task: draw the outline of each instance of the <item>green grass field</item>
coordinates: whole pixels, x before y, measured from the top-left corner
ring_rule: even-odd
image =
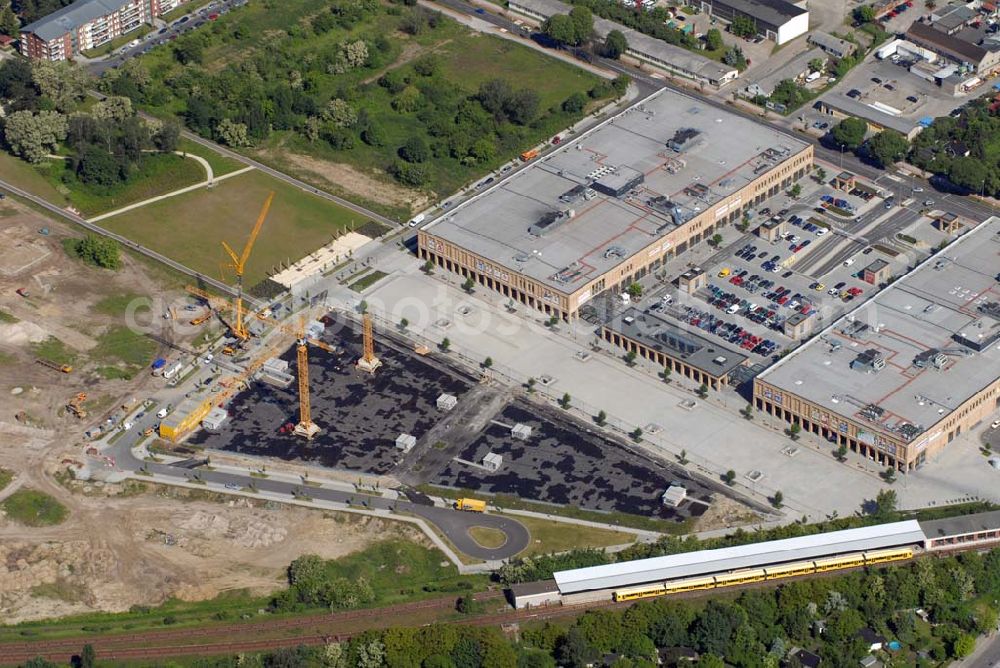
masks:
[[[67,197],[56,188],[44,175],[40,173],[30,164],[4,151],[0,151],[0,172],[4,181],[40,197],[54,204],[64,206],[70,203]]]
[[[457,82],[467,91],[476,91],[481,83],[494,78],[507,78],[514,86],[534,89],[540,96],[542,109],[559,104],[573,93],[580,91],[585,92],[598,81],[597,77],[585,70],[512,41],[493,36],[469,32],[462,29],[453,37],[434,50],[441,59],[442,70],[446,77]]]
[[[582,110],[564,112],[561,104],[574,93],[586,94],[601,81],[596,75],[517,42],[473,31],[449,18],[409,35],[400,30],[410,9],[385,5],[323,32],[304,27],[327,9],[328,3],[317,0],[284,0],[281,12],[269,11],[267,4],[250,3],[203,27],[196,35],[183,37],[171,47],[158,48],[140,58],[156,83],[155,106],[145,102],[146,111],[160,117],[186,114],[192,74],[201,81],[198,87],[214,93],[214,99],[238,98],[241,67],[256,68],[268,85],[283,86],[288,71],[271,71],[270,60],[298,63],[295,74],[308,80],[308,96],[322,108],[330,98],[345,99],[355,112],[379,127],[382,139],[372,144],[362,140],[360,123],[345,131],[353,138],[347,144],[308,137],[296,125],[276,124],[252,146],[238,149],[267,164],[391,217],[405,219],[422,195],[444,196],[484,175],[529,148],[547,140],[590,111],[606,103],[611,92],[604,90]],[[451,136],[431,130],[436,112],[455,126],[457,98],[472,98],[481,84],[492,79],[504,79],[515,89],[528,88],[539,95],[536,117],[523,125],[501,122],[496,132],[479,131],[491,146],[475,157],[467,156],[466,135],[460,135],[450,150]],[[341,44],[362,38],[372,45],[375,38],[381,40],[376,64],[338,72],[316,66],[317,59],[330,59]],[[400,147],[417,136],[434,149],[434,155],[420,165],[422,175],[403,187],[392,175]],[[410,91],[424,90],[430,83],[413,65],[432,56],[438,65],[432,84],[413,107],[398,105],[400,94],[375,83],[390,71],[410,82]],[[196,41],[204,48],[200,63],[181,66],[172,53],[187,40]],[[189,119],[190,127],[205,136],[212,134],[209,125]],[[250,39],[250,35],[269,35],[269,40]],[[228,117],[237,113],[235,107],[225,112]]]
[[[13,478],[13,472],[7,469],[0,468],[0,492],[4,489],[12,482]]]
[[[245,285],[251,286],[265,278],[272,267],[289,260],[293,262],[329,242],[337,232],[367,222],[364,217],[257,171],[252,171],[221,182],[211,189],[201,189],[139,208],[101,221],[102,226],[172,258],[193,269],[214,277],[219,277],[221,264],[225,257],[221,244],[224,240],[235,248],[241,249],[269,192],[274,190],[275,198],[245,271]]]
[[[48,526],[58,524],[64,521],[68,512],[66,508],[55,499],[47,494],[31,489],[21,489],[15,492],[0,504],[9,519],[24,525],[35,527]]]
[[[33,344],[31,348],[35,357],[43,359],[59,364],[71,364],[77,356],[59,339],[51,336],[43,341]]]
[[[92,216],[182,188],[205,180],[205,170],[196,160],[187,160],[177,155],[156,153],[145,157],[139,170],[129,178],[128,182],[104,192],[94,190],[77,181],[72,174],[67,175],[65,161],[51,160],[35,167],[49,182],[53,188],[65,193],[70,203],[85,216]]]
[[[585,547],[599,548],[632,543],[636,540],[635,534],[556,521],[518,515],[511,515],[512,518],[521,523],[529,530],[531,537],[530,543],[518,556],[522,557],[563,551]]]
[[[114,326],[99,337],[97,346],[88,353],[91,360],[99,363],[98,373],[105,378],[118,378],[128,380],[132,378],[141,370],[151,363],[157,350],[157,344],[151,339],[124,326]]]
[[[384,272],[375,270],[350,285],[349,288],[356,292],[361,292],[370,287],[380,280],[388,275]]]

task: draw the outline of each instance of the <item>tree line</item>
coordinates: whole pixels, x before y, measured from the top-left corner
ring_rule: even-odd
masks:
[[[104,92],[130,97],[136,104],[160,106],[179,100],[180,116],[191,131],[234,147],[259,146],[277,132],[289,132],[303,145],[346,153],[366,149],[377,158],[372,167],[381,168],[405,185],[418,187],[430,183],[435,171],[489,164],[501,155],[522,152],[539,127],[568,124],[583,110],[588,98],[577,95],[551,108],[543,108],[538,92],[500,79],[483,82],[476,90],[467,90],[446,73],[441,59],[430,52],[409,63],[380,73],[398,56],[399,44],[391,36],[394,29],[417,37],[442,29],[445,19],[438,13],[408,2],[386,6],[374,1],[325,0],[317,13],[286,31],[270,36],[266,48],[256,48],[261,37],[248,29],[242,21],[220,22],[177,39],[170,48],[175,64],[160,65],[153,74],[141,63],[108,72],[100,82]],[[207,50],[221,43],[247,44],[249,56],[211,71],[202,66]],[[589,98],[600,99],[624,90],[623,86],[600,83],[589,90]],[[321,37],[343,32],[339,41]]]
[[[835,144],[883,167],[904,159],[918,167],[944,178],[966,193],[979,193],[994,197],[1000,195],[1000,152],[995,148],[1000,135],[1000,119],[989,98],[970,101],[957,116],[938,117],[911,141],[895,130],[884,130],[870,135],[867,121],[849,116],[831,129],[831,139]]]
[[[79,110],[86,93],[87,76],[71,64],[9,59],[0,64],[0,99],[9,113],[0,121],[4,146],[9,152],[31,163],[39,163],[48,159],[66,159],[69,167],[64,178],[74,178],[96,191],[105,190],[126,182],[139,170],[150,153],[163,153],[175,151],[179,142],[179,126],[175,123],[149,123],[137,116],[128,97],[110,96],[93,104],[86,112]]]
[[[971,553],[934,559],[924,558],[903,565],[867,569],[837,576],[790,581],[775,587],[745,590],[729,596],[698,600],[664,597],[640,601],[628,607],[584,612],[570,624],[522,624],[517,634],[508,634],[498,628],[438,623],[417,628],[401,627],[367,631],[347,641],[278,650],[264,654],[200,659],[190,664],[196,668],[538,668],[606,666],[617,668],[654,668],[661,653],[683,647],[697,652],[696,668],[772,668],[801,665],[787,656],[794,646],[819,654],[823,667],[854,668],[869,652],[869,645],[860,634],[865,629],[902,644],[891,656],[892,665],[927,667],[970,654],[977,635],[995,632],[997,625],[996,599],[1000,596],[1000,549],[985,554]],[[455,605],[460,614],[471,614],[481,609],[460,598]],[[48,668],[53,665],[40,659],[22,665],[26,668]],[[91,665],[101,665],[101,657],[90,655]]]

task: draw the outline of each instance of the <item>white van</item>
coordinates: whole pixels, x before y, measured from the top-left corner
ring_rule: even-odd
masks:
[[[848,258],[848,259],[844,261],[843,266],[850,266],[855,262],[855,258]]]
[[[734,304],[727,308],[726,312],[729,314],[734,314],[738,312],[740,307],[738,303]]]
[[[425,220],[426,215],[422,213],[416,216],[408,222],[409,227],[415,227]]]
[[[631,302],[631,298],[629,294],[624,292],[619,295],[621,300],[622,305],[629,305]]]

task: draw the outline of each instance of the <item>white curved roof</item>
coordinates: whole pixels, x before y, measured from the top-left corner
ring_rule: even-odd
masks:
[[[561,593],[566,594],[584,591],[631,586],[647,583],[820,557],[852,552],[923,543],[926,537],[916,519],[899,522],[719,549],[692,552],[558,572],[553,575]]]

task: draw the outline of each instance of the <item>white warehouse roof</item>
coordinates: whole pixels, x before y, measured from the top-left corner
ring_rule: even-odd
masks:
[[[925,537],[916,519],[893,523],[712,550],[707,550],[557,572],[554,577],[561,593],[566,594],[584,591],[631,586],[647,583],[813,558],[911,544],[923,544]]]

